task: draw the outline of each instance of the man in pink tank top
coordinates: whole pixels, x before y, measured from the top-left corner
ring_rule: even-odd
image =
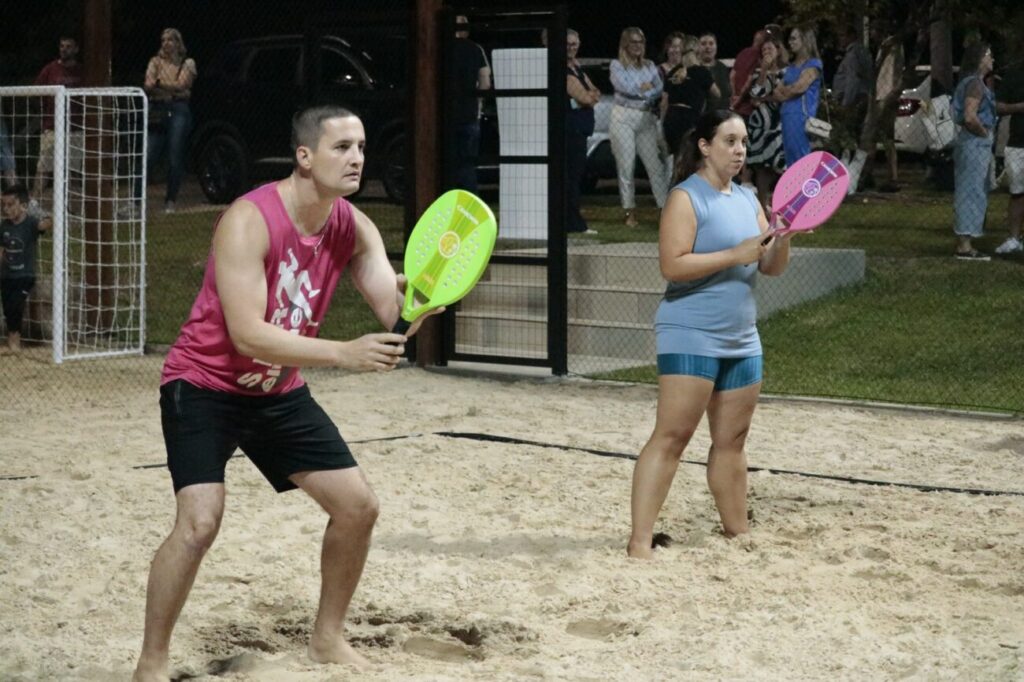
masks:
[[[366,661],[343,638],[346,612],[363,570],[379,502],[333,422],[311,396],[297,368],[305,366],[337,366],[352,370],[391,370],[398,364],[406,339],[419,327],[415,323],[406,335],[376,332],[347,342],[315,338],[339,278],[346,267],[383,327],[390,330],[398,319],[401,283],[389,262],[381,236],[370,218],[343,199],[360,188],[365,134],[361,119],[341,107],[325,106],[300,111],[293,120],[294,171],[287,179],[260,187],[234,202],[218,221],[201,290],[180,335],[166,358],[161,385],[162,424],[177,507],[175,527],[156,553],[149,576],[143,645],[134,680],[167,680],[170,635],[204,556],[217,535],[225,506],[224,472],[227,461],[239,447],[279,492],[301,487],[330,515],[321,558],[322,584],[318,611],[308,647],[309,656],[316,662],[366,665]]]

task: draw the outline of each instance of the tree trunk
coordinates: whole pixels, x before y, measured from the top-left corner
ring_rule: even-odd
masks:
[[[932,83],[931,97],[951,93],[953,88],[952,42],[951,19],[951,12],[949,0],[935,0],[930,28],[930,59]]]

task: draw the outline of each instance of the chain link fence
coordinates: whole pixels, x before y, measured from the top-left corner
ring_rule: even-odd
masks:
[[[614,379],[655,380],[653,317],[666,288],[658,264],[659,211],[672,187],[680,146],[702,110],[729,106],[745,118],[749,136],[748,164],[736,181],[750,186],[765,205],[788,157],[821,147],[843,159],[857,179],[834,219],[816,233],[796,238],[792,265],[782,278],[760,277],[756,291],[766,370],[765,391],[1024,412],[1021,222],[1024,167],[1020,128],[1002,104],[1020,103],[1020,56],[1009,52],[1024,39],[992,30],[971,14],[949,15],[945,34],[935,30],[934,15],[899,11],[865,18],[837,2],[835,13],[782,0],[748,6],[680,9],[667,1],[596,11],[586,2],[565,4],[585,91],[593,89],[593,122],[567,135],[565,168],[574,185],[566,188],[567,228],[566,345],[570,373]],[[129,224],[145,215],[145,366],[157,382],[158,357],[173,342],[201,284],[214,223],[227,203],[254,186],[289,173],[289,119],[297,108],[318,99],[344,103],[362,115],[368,132],[364,186],[353,201],[378,224],[390,252],[400,257],[409,220],[410,40],[412,2],[354,3],[342,17],[324,6],[306,14],[237,3],[189,3],[171,8],[114,3],[112,85],[143,87],[166,28],[177,28],[195,66],[180,143],[150,154],[145,192],[126,183],[115,204]],[[96,385],[116,382],[131,358],[54,364],[46,324],[22,324],[21,351],[0,357],[0,394],[50,401],[57,386],[67,401],[90,400]],[[0,45],[0,86],[30,86],[62,55],[61,38],[75,38],[79,64],[87,49],[81,1],[12,7],[8,24],[27,27]],[[45,213],[53,182],[40,174],[45,111],[39,106],[22,109],[0,94],[0,174],[5,184],[24,184]],[[506,342],[512,330],[537,325],[543,348],[551,284],[542,275],[505,283],[497,267],[481,283],[501,294],[501,310],[468,299],[461,312],[475,313]],[[500,216],[502,202],[501,125],[495,98],[482,98],[476,164],[479,191]],[[345,339],[379,328],[352,286],[344,281],[320,334]],[[565,50],[562,37],[518,32],[515,45],[481,23],[471,34],[492,67],[495,50],[518,48]],[[26,304],[30,313],[47,300],[50,235],[39,241],[39,278]],[[803,70],[790,67],[815,61],[818,77],[799,98],[779,96]],[[832,123],[829,139],[801,137],[804,120],[813,115]],[[548,246],[502,238],[498,249],[525,250]],[[139,158],[119,164],[125,177],[141,177]],[[578,125],[580,102],[566,99],[568,125]],[[987,40],[992,54],[972,64],[972,47]],[[1009,4],[990,19],[1013,26]],[[529,207],[549,226],[557,223],[542,206]],[[167,186],[176,182],[174,161],[184,170],[175,197]],[[944,53],[957,68],[931,70]]]

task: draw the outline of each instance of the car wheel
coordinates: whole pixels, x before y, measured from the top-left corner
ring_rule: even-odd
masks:
[[[229,203],[242,194],[248,187],[248,171],[245,151],[241,144],[232,136],[225,134],[216,134],[206,141],[199,156],[198,178],[203,193],[211,203],[222,204]]]
[[[388,145],[385,152],[381,177],[385,191],[389,199],[398,204],[404,203],[407,190],[407,168],[406,141],[404,136],[399,136]]]

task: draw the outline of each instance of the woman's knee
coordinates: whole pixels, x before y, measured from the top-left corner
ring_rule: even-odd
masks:
[[[667,455],[675,458],[679,458],[689,443],[696,429],[695,426],[674,424],[670,426],[660,426],[656,428],[654,438],[660,445],[659,450]]]

